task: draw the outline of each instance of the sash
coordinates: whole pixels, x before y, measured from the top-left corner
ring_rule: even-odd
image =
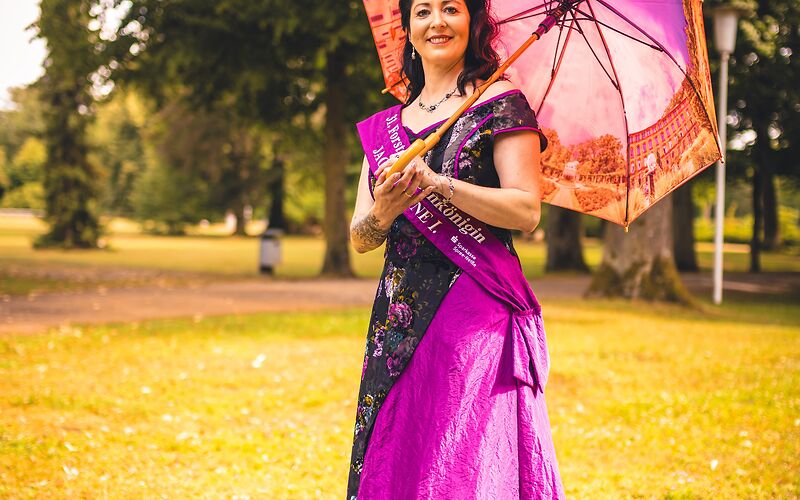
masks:
[[[466,272],[492,296],[507,306],[512,314],[511,328],[513,356],[513,374],[519,381],[543,392],[549,372],[549,357],[540,306],[523,273],[519,261],[488,228],[486,224],[445,201],[440,195],[433,193],[426,198],[404,211],[403,215],[453,263]],[[372,174],[393,155],[409,147],[410,141],[401,123],[401,104],[377,113],[356,125]]]

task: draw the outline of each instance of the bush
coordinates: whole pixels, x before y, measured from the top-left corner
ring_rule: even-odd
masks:
[[[29,182],[17,188],[7,192],[3,195],[1,204],[2,208],[27,208],[40,210],[44,210],[44,190],[41,182]]]
[[[184,234],[186,225],[195,224],[209,216],[204,209],[207,200],[205,187],[197,177],[175,169],[155,164],[148,166],[142,175],[135,180],[132,196],[132,203],[136,218],[143,223],[144,230],[151,233]]]

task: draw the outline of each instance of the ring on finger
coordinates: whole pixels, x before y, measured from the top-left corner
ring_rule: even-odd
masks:
[[[404,190],[403,191],[403,192],[407,197],[412,198],[415,196],[408,193]]]

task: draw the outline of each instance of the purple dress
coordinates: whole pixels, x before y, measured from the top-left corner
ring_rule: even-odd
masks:
[[[367,337],[357,410],[347,495],[348,500],[434,498],[463,499],[564,498],[554,450],[541,380],[537,389],[519,382],[512,371],[524,341],[510,334],[514,317],[505,305],[488,294],[469,274],[464,273],[401,215],[394,221],[387,238],[384,269],[378,286]],[[424,158],[433,170],[481,186],[500,187],[493,161],[494,135],[515,130],[539,130],[533,113],[521,92],[514,90],[499,95],[468,110]],[[488,226],[515,257],[510,230]],[[418,133],[404,128],[411,141],[431,131],[433,126]],[[540,133],[543,150],[547,140]]]

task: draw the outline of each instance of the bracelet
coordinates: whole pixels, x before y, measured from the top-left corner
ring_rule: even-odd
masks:
[[[449,190],[449,196],[445,198],[445,203],[450,203],[454,195],[455,189],[454,185],[453,180],[451,177],[442,175],[441,177],[443,177],[447,179]]]

